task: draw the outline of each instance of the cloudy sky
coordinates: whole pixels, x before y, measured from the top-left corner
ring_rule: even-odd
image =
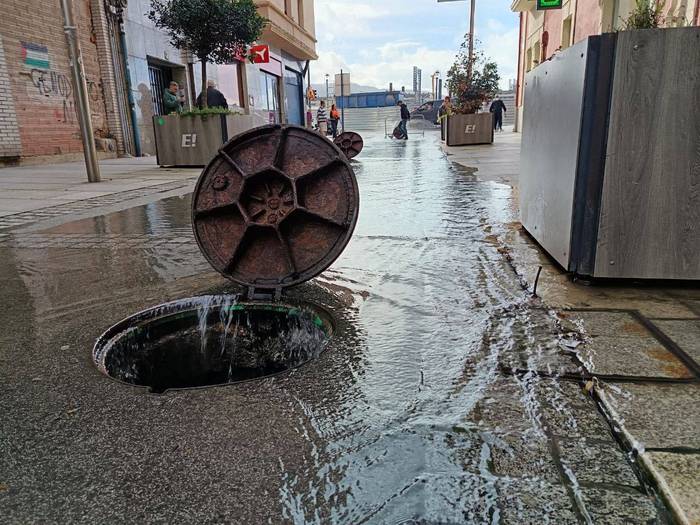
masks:
[[[454,61],[455,55],[468,29],[468,0],[440,3],[434,0],[315,0],[318,61],[311,64],[312,82],[323,83],[325,73],[339,72],[341,67],[350,72],[353,83],[384,88],[392,81],[396,89],[406,85],[407,90],[412,90],[412,68],[415,64],[423,70],[423,90],[430,90],[430,75],[437,70],[445,74]],[[498,63],[502,87],[508,87],[508,79],[516,77],[517,62],[518,16],[509,10],[512,0],[476,0],[476,36],[481,42],[483,50]]]

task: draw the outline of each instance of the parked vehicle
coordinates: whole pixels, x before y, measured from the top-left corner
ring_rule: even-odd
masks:
[[[438,124],[438,117],[439,109],[442,103],[442,100],[432,100],[424,103],[411,111],[411,117],[414,118],[417,116],[422,116],[426,121],[434,124]]]

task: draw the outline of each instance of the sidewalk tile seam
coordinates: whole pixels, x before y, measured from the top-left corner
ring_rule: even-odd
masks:
[[[500,365],[502,372],[506,375],[512,375],[522,376],[530,374],[534,374],[540,377],[552,379],[556,379],[561,382],[580,383],[595,379],[612,382],[636,384],[691,384],[700,383],[700,378],[672,378],[648,376],[620,376],[616,375],[592,373],[587,371],[581,373],[581,375],[563,374],[556,374],[542,370],[511,368],[504,365]]]
[[[661,452],[677,454],[682,455],[700,455],[700,448],[686,447],[672,447],[668,448],[654,447],[645,448],[645,452]]]
[[[681,348],[681,346],[672,339],[655,324],[647,318],[637,311],[634,311],[638,319],[654,336],[661,344],[678,358],[693,374],[696,378],[700,378],[700,365],[687,353]]]
[[[670,352],[684,364],[697,380],[700,376],[700,365],[690,356],[676,343],[651,321],[637,310],[633,309],[593,308],[572,308],[564,311],[571,312],[579,312],[624,313],[629,315],[639,322],[664,348]]]

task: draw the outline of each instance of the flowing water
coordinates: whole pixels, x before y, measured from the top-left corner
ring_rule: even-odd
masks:
[[[202,496],[161,476],[146,490],[167,499],[171,493],[182,496],[161,512],[173,521],[276,523],[424,523],[663,523],[665,518],[579,380],[581,367],[571,347],[569,329],[523,286],[499,243],[509,224],[517,219],[512,188],[495,183],[477,181],[472,171],[454,167],[439,149],[437,136],[430,132],[403,143],[365,135],[365,149],[354,163],[361,194],[360,220],[348,248],[326,273],[287,294],[296,300],[317,302],[333,314],[336,329],[326,351],[305,368],[264,381],[197,392],[170,392],[161,398],[173,401],[154,413],[142,396],[120,384],[111,389],[98,374],[87,385],[104,402],[124,398],[134,422],[159,421],[160,444],[166,435],[186,448],[187,455],[177,455],[191,487],[207,487]],[[62,226],[49,231],[11,238],[1,253],[16,272],[15,284],[34,304],[31,316],[52,317],[71,327],[66,312],[87,311],[92,337],[139,308],[179,297],[228,293],[230,287],[208,269],[188,232],[189,198],[176,198]],[[229,357],[228,378],[247,318],[231,314],[235,301],[215,304],[219,311],[211,317],[212,299],[204,298],[198,329],[205,332],[219,325],[216,355]],[[78,382],[89,372],[77,365],[58,380]],[[304,340],[303,331],[293,327],[281,335],[287,341]],[[158,445],[143,436],[143,458],[149,458]],[[75,281],[91,291],[94,301],[75,290]],[[201,339],[201,352],[210,352],[214,339]],[[155,475],[131,467],[143,481]],[[81,275],[66,272],[80,261]],[[100,316],[90,314],[99,303],[105,305]],[[127,268],[139,281],[124,275]]]

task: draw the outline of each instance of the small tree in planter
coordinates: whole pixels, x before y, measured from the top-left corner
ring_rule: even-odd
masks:
[[[472,114],[477,112],[486,101],[493,99],[497,93],[500,78],[496,63],[487,60],[483,52],[477,50],[472,57],[469,56],[467,40],[462,45],[454,63],[447,74],[447,86],[450,92],[453,112],[461,114]]]
[[[452,116],[448,116],[444,135],[448,146],[493,143],[493,120],[491,114],[476,114],[486,101],[493,99],[498,91],[499,76],[496,64],[486,59],[482,51],[478,51],[470,57],[467,41],[461,47],[454,64],[447,73],[447,85],[451,96],[452,106]]]
[[[240,56],[245,56],[247,47],[259,38],[266,20],[258,14],[253,0],[152,0],[148,16],[159,28],[164,29],[170,37],[172,45],[179,49],[187,49],[201,60],[202,80],[201,88],[203,109],[207,107],[207,81],[206,66],[208,61],[215,63],[230,63]]]
[[[625,30],[644,29],[649,29],[658,28],[664,23],[663,10],[665,4],[665,0],[636,0],[636,4],[634,9],[628,18],[624,21],[623,26]]]

